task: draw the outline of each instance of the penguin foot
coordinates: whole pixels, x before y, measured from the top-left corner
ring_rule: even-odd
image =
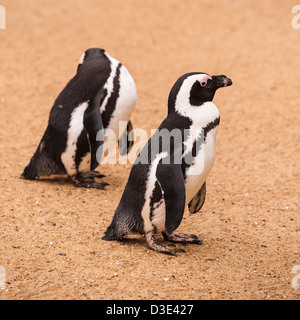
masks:
[[[169,245],[161,244],[155,239],[153,231],[146,233],[145,236],[146,241],[150,249],[154,250],[161,253],[168,255],[177,256],[176,252],[184,252],[186,251],[178,247],[177,249],[175,245]]]
[[[101,172],[96,171],[92,171],[87,173],[82,173],[78,174],[80,175],[80,178],[85,179],[89,179],[100,178],[105,177],[105,175],[100,173]]]
[[[185,244],[190,244],[188,243],[194,244],[198,244],[198,245],[202,244],[202,242],[197,236],[192,234],[178,233],[173,233],[169,234],[165,232],[162,232],[164,239],[167,241],[175,242]]]
[[[73,182],[76,187],[91,188],[101,189],[104,190],[105,186],[109,185],[108,183],[104,182],[99,183],[92,181],[85,181],[81,180],[81,176],[76,174],[71,177]]]

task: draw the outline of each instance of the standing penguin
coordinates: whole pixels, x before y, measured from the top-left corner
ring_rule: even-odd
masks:
[[[107,183],[98,183],[94,181],[94,177],[104,177],[100,173],[94,170],[98,165],[95,153],[104,141],[97,141],[96,137],[99,130],[108,128],[115,131],[117,137],[119,137],[119,122],[124,121],[128,123],[126,131],[121,137],[119,145],[121,154],[126,154],[131,148],[133,139],[128,138],[129,131],[133,129],[129,119],[136,103],[137,97],[135,82],[125,67],[118,61],[109,55],[105,50],[97,48],[90,48],[81,56],[76,74],[69,82],[57,98],[50,112],[48,126],[36,151],[21,175],[26,179],[32,180],[40,176],[58,174],[69,174],[75,186],[82,187],[103,189]],[[90,179],[88,181],[82,179]]]
[[[197,236],[183,233],[174,233],[182,221],[184,210],[187,204],[191,213],[197,213],[204,204],[206,191],[206,179],[213,165],[215,158],[215,138],[220,119],[220,115],[216,106],[212,101],[216,90],[221,87],[230,86],[233,82],[224,75],[213,76],[203,73],[189,73],[180,77],[174,85],[170,93],[168,101],[168,115],[155,133],[141,151],[133,166],[125,189],[112,221],[105,233],[103,240],[121,240],[128,233],[144,234],[148,245],[151,249],[170,255],[176,255],[176,248],[158,243],[154,235],[161,232],[165,240],[173,242],[201,244]],[[167,143],[162,142],[164,135],[169,132],[174,132],[173,138]]]

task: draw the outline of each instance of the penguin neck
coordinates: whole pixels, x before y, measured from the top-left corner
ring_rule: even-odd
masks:
[[[204,128],[209,124],[213,122],[220,117],[220,114],[218,109],[216,105],[211,101],[208,101],[203,103],[203,104],[199,106],[195,106],[188,103],[177,105],[176,110],[174,107],[174,110],[169,110],[169,113],[174,113],[179,115],[183,117],[189,118],[193,123],[195,127],[200,128]]]
[[[211,103],[214,105],[213,101],[198,100],[186,101],[182,101],[178,102],[178,98],[176,101],[170,97],[169,96],[168,107],[168,115],[171,115],[175,113],[181,113],[180,110],[185,109],[188,107],[192,109],[201,108],[204,104]],[[184,108],[179,107],[179,104],[185,106]]]
[[[190,99],[190,95],[183,91],[184,88],[181,87],[180,89],[176,88],[177,94],[174,94],[174,87],[169,96],[168,103],[168,116],[175,114],[184,117],[189,118],[195,126],[199,128],[203,128],[220,117],[219,111],[216,105],[211,101],[199,102],[198,100],[197,105],[191,104]],[[197,103],[194,100],[193,103]]]

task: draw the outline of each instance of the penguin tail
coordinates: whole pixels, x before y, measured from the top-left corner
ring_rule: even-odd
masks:
[[[21,174],[21,178],[29,180],[33,180],[41,176],[55,174],[65,174],[66,172],[65,168],[64,168],[63,164],[58,161],[56,155],[59,151],[56,149],[56,145],[53,149],[54,142],[51,139],[52,134],[51,130],[48,126],[46,131],[36,150],[28,164],[24,169],[23,173]]]
[[[33,180],[38,176],[37,169],[37,163],[35,157],[32,157],[32,158],[28,164],[24,169],[23,173],[21,174],[21,178],[23,178],[29,180]]]
[[[109,241],[121,241],[123,239],[124,233],[119,231],[115,224],[113,221],[110,226],[109,226],[105,232],[105,234],[102,238],[102,240]]]
[[[27,165],[24,169],[22,175],[21,173],[21,178],[23,178],[29,180],[33,180],[39,176],[39,167],[41,152],[45,144],[42,139],[37,148],[35,152]]]

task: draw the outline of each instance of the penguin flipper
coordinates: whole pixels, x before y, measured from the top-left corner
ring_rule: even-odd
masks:
[[[166,209],[165,229],[170,234],[177,229],[181,222],[183,217],[185,205],[185,185],[181,167],[181,165],[171,164],[162,164],[162,163],[158,165],[156,173],[156,177],[161,187],[163,192]]]
[[[198,192],[191,201],[190,201],[188,206],[190,213],[197,213],[202,207],[205,201],[206,193],[206,182],[204,182],[204,183]]]
[[[100,110],[100,106],[104,98],[104,91],[101,89],[95,96],[90,103],[84,114],[83,124],[88,134],[88,138],[91,150],[91,171],[95,169],[99,164],[96,157],[98,148],[103,144],[103,141],[97,140],[97,135],[99,131],[103,129],[103,124],[101,115]]]
[[[119,140],[119,146],[120,154],[123,156],[129,153],[134,143],[133,129],[133,127],[131,122],[129,119],[129,121],[126,128],[124,132],[121,136]]]

